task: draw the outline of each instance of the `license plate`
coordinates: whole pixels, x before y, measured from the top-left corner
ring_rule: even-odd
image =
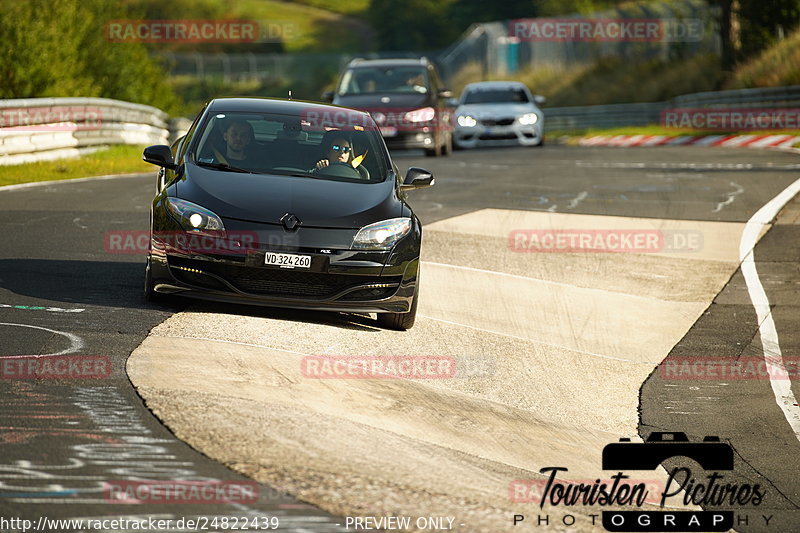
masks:
[[[395,127],[380,127],[380,133],[385,137],[392,137],[397,135],[397,128]]]
[[[265,256],[265,265],[274,266],[278,266],[282,268],[288,268],[292,269],[297,268],[310,268],[311,264],[311,256],[309,255],[288,254],[282,253],[272,253],[268,252]]]

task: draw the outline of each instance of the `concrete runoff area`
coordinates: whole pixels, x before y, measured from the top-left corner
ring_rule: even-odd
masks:
[[[625,436],[637,441],[639,386],[699,318],[738,267],[738,247],[744,223],[685,221],[486,209],[425,225],[418,322],[408,333],[381,330],[366,316],[313,314],[311,319],[289,319],[281,312],[212,313],[187,310],[158,325],[128,360],[127,373],[148,406],[178,438],[224,465],[340,516],[450,516],[455,530],[493,533],[513,530],[512,515],[550,515],[548,531],[602,531],[588,517],[601,509],[588,506],[556,506],[514,502],[509,490],[515,480],[545,480],[539,469],[554,466],[569,468],[558,477],[567,481],[607,479],[614,473],[600,469],[602,447]],[[518,229],[542,230],[689,231],[702,235],[702,247],[687,251],[537,253],[510,249],[509,234]],[[304,375],[300,364],[308,356],[344,357],[359,356],[452,357],[457,375],[430,379],[321,379]],[[639,472],[630,481],[666,482],[665,470]],[[459,374],[459,364],[478,366],[479,372]],[[560,516],[577,516],[575,525],[563,525]],[[680,497],[668,503],[680,508]]]

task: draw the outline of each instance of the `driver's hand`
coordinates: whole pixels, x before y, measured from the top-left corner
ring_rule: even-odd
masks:
[[[330,163],[328,159],[322,159],[316,163],[316,168],[319,169],[329,166]]]

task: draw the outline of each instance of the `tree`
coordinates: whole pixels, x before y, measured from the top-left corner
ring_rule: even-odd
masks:
[[[19,98],[73,96],[99,96],[152,105],[168,111],[175,107],[178,101],[165,80],[165,74],[157,61],[151,58],[142,43],[114,43],[107,40],[104,27],[110,20],[132,18],[136,15],[123,5],[103,0],[30,0],[23,2],[12,0],[0,0],[0,10],[4,13],[0,23],[0,98]]]

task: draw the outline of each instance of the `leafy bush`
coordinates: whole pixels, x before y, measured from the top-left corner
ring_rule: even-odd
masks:
[[[144,44],[138,43],[113,43],[106,40],[105,25],[113,19],[137,18],[137,13],[124,4],[99,0],[0,0],[0,10],[3,14],[0,24],[0,98],[90,96],[105,97],[152,105],[168,112],[172,112],[179,103],[166,82],[163,70],[156,60],[150,57]]]

